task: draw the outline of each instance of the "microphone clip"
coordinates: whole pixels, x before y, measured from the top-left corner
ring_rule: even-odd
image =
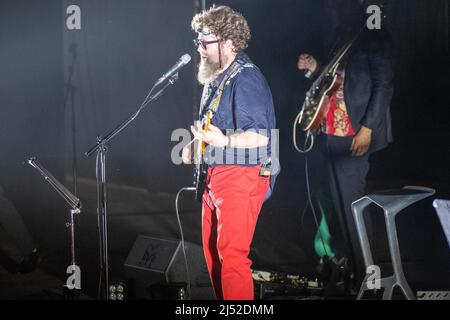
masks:
[[[178,72],[177,72],[171,76],[168,81],[169,81],[169,82],[172,86],[179,78]]]

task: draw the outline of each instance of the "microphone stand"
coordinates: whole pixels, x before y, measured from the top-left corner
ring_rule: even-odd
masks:
[[[70,222],[65,223],[68,229],[70,226],[70,244],[71,264],[72,270],[76,269],[75,250],[75,230],[74,215],[81,213],[82,204],[79,198],[74,195],[49,172],[41,165],[35,157],[33,157],[28,159],[28,163],[38,171],[50,185],[54,188],[57,193],[61,195],[64,200],[68,203],[71,208],[70,213]],[[77,294],[78,287],[68,288],[66,285],[65,288],[71,289],[67,292],[67,296],[71,296],[73,300]]]
[[[154,85],[137,111],[104,136],[99,136],[95,145],[84,154],[89,157],[95,152],[97,152],[96,165],[97,189],[97,208],[99,232],[100,254],[100,276],[98,290],[98,298],[103,298],[109,301],[109,269],[108,248],[107,207],[108,209],[107,196],[106,165],[106,154],[108,150],[108,142],[113,138],[132,122],[147,105],[161,96],[163,92],[169,85],[173,85],[178,79],[178,71],[168,79],[163,87],[159,91],[152,95],[153,91],[158,85]]]

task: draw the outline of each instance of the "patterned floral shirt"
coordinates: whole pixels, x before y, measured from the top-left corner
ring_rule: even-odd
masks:
[[[344,95],[344,80],[340,87],[331,97],[327,112],[325,117],[321,124],[321,131],[326,134],[344,137],[345,136],[354,136],[355,133],[347,113],[347,110]]]

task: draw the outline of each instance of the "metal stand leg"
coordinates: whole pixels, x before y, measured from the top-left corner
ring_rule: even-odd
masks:
[[[69,277],[75,277],[73,286],[69,287],[68,283],[64,286],[63,295],[64,300],[77,300],[79,296],[79,292],[80,288],[81,280],[79,277],[81,277],[80,270],[76,264],[75,253],[75,222],[74,216],[82,211],[79,209],[70,209],[70,222],[66,223],[66,227],[70,229],[70,243],[71,263],[65,272],[73,274]]]
[[[383,209],[389,246],[389,250],[393,268],[393,275],[380,279],[380,288],[384,289],[382,300],[392,299],[394,287],[399,286],[407,300],[415,300],[414,294],[407,282],[402,268],[401,257],[397,234],[395,219],[398,213],[405,208],[414,203],[430,196],[436,192],[432,189],[418,186],[406,186],[401,189],[383,191],[370,194],[352,203],[352,210],[356,225],[366,268],[374,264],[363,216],[364,209],[372,203]],[[367,284],[368,277],[367,275],[356,298],[361,300],[365,292],[369,291]]]
[[[109,297],[108,291],[109,289],[109,269],[108,246],[108,234],[107,211],[107,195],[106,172],[106,157],[107,147],[103,144],[98,150],[97,157],[97,181],[98,205],[97,213],[98,211],[99,234],[100,258],[100,276],[98,292],[99,299],[103,298],[108,301]],[[98,166],[100,163],[100,169]]]

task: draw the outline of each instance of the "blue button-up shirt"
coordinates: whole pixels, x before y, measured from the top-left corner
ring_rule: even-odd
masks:
[[[220,164],[252,166],[261,163],[271,156],[272,130],[275,129],[276,122],[272,95],[266,79],[258,68],[252,64],[248,56],[244,52],[239,52],[236,57],[243,64],[231,76],[225,85],[217,111],[212,118],[211,123],[221,129],[224,134],[238,133],[240,131],[254,130],[256,132],[269,137],[269,142],[268,147],[243,149],[244,148],[219,148],[208,146],[204,158],[205,162],[212,166]],[[210,103],[217,93],[218,87],[231,67],[232,63],[229,68],[219,75],[217,80],[212,83],[205,86],[202,97],[201,116],[207,111]]]

